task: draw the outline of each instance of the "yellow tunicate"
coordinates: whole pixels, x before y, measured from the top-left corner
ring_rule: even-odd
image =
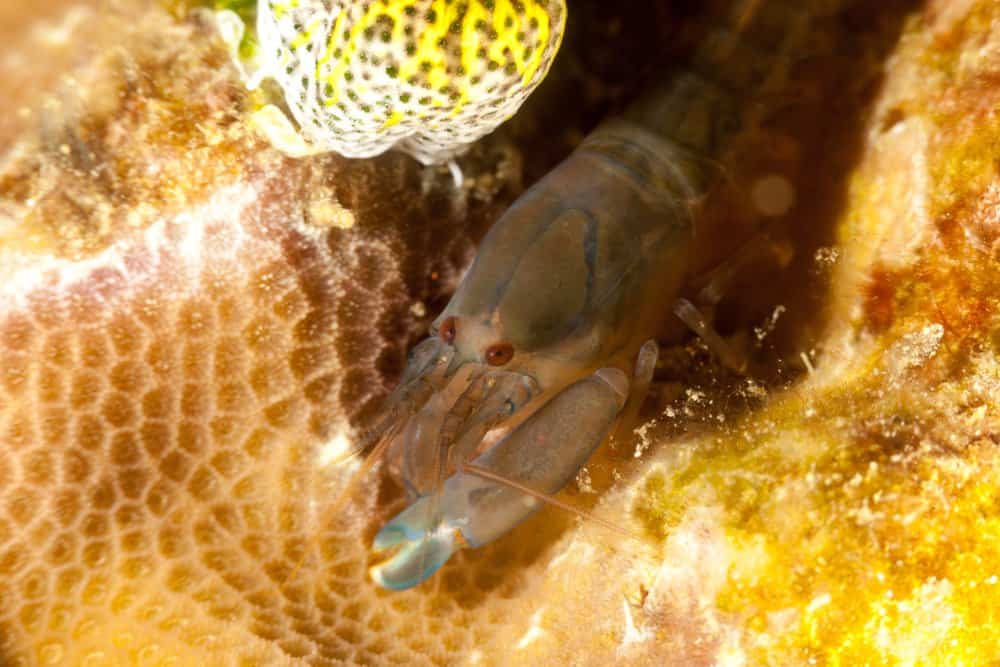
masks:
[[[278,81],[303,138],[315,152],[334,151],[349,157],[369,157],[396,147],[426,164],[446,161],[511,117],[545,76],[559,48],[566,21],[565,0],[385,0],[365,2],[304,0],[300,2],[270,0],[260,3],[258,25],[260,76]]]

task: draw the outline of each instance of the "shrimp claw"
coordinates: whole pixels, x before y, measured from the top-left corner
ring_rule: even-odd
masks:
[[[388,559],[370,569],[371,576],[380,586],[395,590],[407,589],[427,579],[458,550],[464,547],[477,547],[497,539],[539,509],[542,497],[556,493],[573,478],[612,429],[629,396],[629,379],[619,368],[602,368],[558,393],[503,439],[472,461],[468,468],[458,465],[457,471],[443,483],[439,494],[424,494],[384,526],[374,539],[373,551],[380,555],[395,550]]]

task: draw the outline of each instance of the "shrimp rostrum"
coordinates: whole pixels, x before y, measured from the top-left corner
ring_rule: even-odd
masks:
[[[413,350],[401,382],[390,399],[368,461],[384,460],[413,500],[377,533],[372,547],[381,561],[369,570],[375,582],[388,589],[405,589],[424,581],[461,548],[482,546],[506,534],[572,480],[620,419],[640,399],[652,376],[657,347],[651,339],[664,325],[671,303],[685,283],[693,237],[693,205],[710,183],[709,163],[724,133],[730,100],[717,85],[691,73],[672,76],[625,115],[600,127],[565,161],[525,193],[491,229],[453,298],[432,326],[433,335]]]

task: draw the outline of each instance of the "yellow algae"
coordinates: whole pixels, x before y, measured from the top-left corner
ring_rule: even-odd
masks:
[[[979,194],[997,179],[998,174],[996,161],[992,158],[1000,151],[1000,118],[991,113],[992,118],[983,123],[979,123],[965,136],[960,135],[949,140],[947,145],[938,147],[943,155],[935,162],[933,176],[937,186],[934,211],[941,214]],[[1000,96],[994,99],[1000,103]]]

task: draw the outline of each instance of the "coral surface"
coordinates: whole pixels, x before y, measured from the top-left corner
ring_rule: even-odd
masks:
[[[565,153],[600,116],[635,92],[641,78],[628,63],[651,62],[668,35],[642,10],[581,1],[572,8],[565,49],[550,78],[508,130],[477,144],[461,162],[465,183],[394,153],[361,163],[334,157],[286,158],[255,134],[247,119],[253,107],[210,16],[192,3],[121,3],[101,14],[77,2],[53,2],[12,42],[0,83],[13,102],[0,129],[0,402],[0,664],[765,664],[980,665],[1000,657],[1000,415],[1000,323],[995,288],[1000,257],[1000,7],[990,0],[852,3],[815,26],[810,57],[789,68],[786,89],[726,156],[727,183],[704,207],[703,264],[709,266],[760,220],[792,259],[748,262],[716,309],[717,326],[750,360],[746,376],[727,371],[694,339],[667,348],[635,442],[616,442],[592,462],[566,497],[636,534],[632,541],[549,508],[494,545],[464,553],[417,590],[382,592],[366,576],[370,537],[398,505],[398,490],[371,480],[339,516],[324,517],[324,508],[356,465],[331,463],[375,414],[406,353],[448,296],[483,230],[528,182]],[[700,25],[677,18],[682,43]],[[568,90],[582,101],[567,112]]]

